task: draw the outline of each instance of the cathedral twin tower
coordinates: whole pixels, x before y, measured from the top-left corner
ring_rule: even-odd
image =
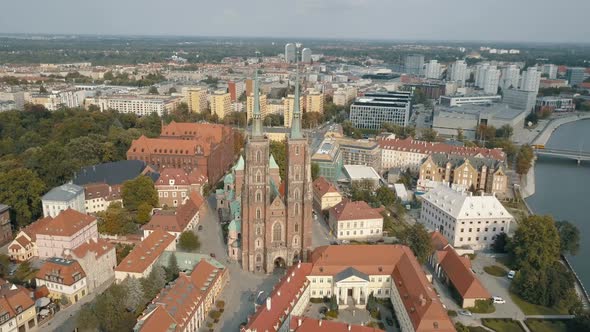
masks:
[[[245,148],[245,162],[243,191],[241,195],[242,205],[242,268],[249,271],[271,273],[275,267],[289,266],[306,260],[312,246],[312,186],[310,153],[307,140],[301,133],[301,115],[299,101],[299,76],[297,71],[295,86],[294,108],[291,129],[287,142],[285,179],[281,179],[269,171],[271,160],[269,140],[264,134],[260,109],[259,94],[258,69],[254,84],[254,101],[252,127]]]

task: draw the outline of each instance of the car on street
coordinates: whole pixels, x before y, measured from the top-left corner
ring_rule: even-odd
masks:
[[[514,270],[510,270],[507,275],[508,280],[509,279],[513,279],[515,275],[516,272]]]
[[[461,315],[466,316],[472,316],[472,313],[468,310],[460,310],[457,312]]]
[[[323,315],[324,315],[328,312],[328,308],[326,306],[322,306],[321,308],[320,306],[319,313]]]
[[[198,227],[198,231],[204,230],[203,229],[203,225],[199,225]]]
[[[493,296],[492,299],[493,303],[496,304],[504,304],[507,302],[501,297],[497,296]]]

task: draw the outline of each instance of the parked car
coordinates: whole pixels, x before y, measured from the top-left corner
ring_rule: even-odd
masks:
[[[351,242],[348,240],[341,240],[341,243],[344,244],[348,244]]]
[[[203,228],[203,226],[201,225],[198,226],[198,231],[201,231]]]
[[[461,315],[466,316],[472,316],[472,313],[468,310],[460,310],[457,312]]]
[[[322,306],[321,308],[320,306],[319,313],[324,315],[328,312],[328,308],[326,306]]]
[[[514,270],[510,270],[507,275],[508,280],[509,279],[513,279],[515,275],[516,272]]]
[[[504,304],[507,302],[501,297],[497,296],[493,296],[492,299],[493,303],[496,304]]]

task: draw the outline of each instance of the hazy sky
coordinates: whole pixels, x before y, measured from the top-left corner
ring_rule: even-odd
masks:
[[[395,39],[530,41],[542,41],[590,42],[590,25],[587,21],[590,10],[590,0],[344,0],[144,0],[1,0],[0,5],[0,33],[114,34],[222,36],[248,36]]]

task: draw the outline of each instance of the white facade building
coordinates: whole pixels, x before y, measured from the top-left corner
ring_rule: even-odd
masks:
[[[501,87],[503,91],[507,90],[512,87],[514,89],[518,87],[520,78],[520,69],[515,65],[509,65],[502,68],[502,74],[500,87]]]
[[[440,76],[441,71],[441,67],[437,60],[430,60],[425,66],[425,68],[424,73],[426,78],[434,79],[438,79]]]
[[[500,72],[496,66],[484,65],[477,69],[476,78],[476,85],[482,89],[485,93],[490,94],[496,94],[498,89],[499,84]]]
[[[469,246],[474,249],[482,249],[489,248],[500,233],[508,233],[513,217],[503,206],[495,196],[473,196],[467,193],[459,191],[443,185],[439,185],[422,196],[423,202],[419,221],[429,229],[437,230],[446,237],[450,244],[455,247]]]
[[[118,95],[114,96],[109,96],[90,98],[86,98],[85,102],[86,106],[93,105],[97,105],[100,109],[102,111],[113,109],[118,111],[121,113],[131,113],[140,116],[146,116],[156,112],[159,116],[163,116],[167,112],[169,113],[173,111],[178,100],[174,97],[158,96],[123,95]]]
[[[307,48],[304,48],[301,53],[301,62],[306,63],[311,63],[312,61],[312,53],[311,49]]]
[[[356,128],[377,129],[381,128],[381,125],[386,122],[402,126],[407,126],[409,121],[411,101],[411,92],[389,92],[387,93],[366,93],[363,98],[359,98],[350,106],[350,120]]]
[[[555,79],[557,78],[558,66],[554,64],[544,64],[541,70],[542,74],[546,74],[549,79]]]
[[[467,65],[464,60],[457,60],[456,62],[451,65],[450,76],[450,80],[458,82],[462,83],[459,85],[463,86],[467,78],[468,78]]]
[[[296,48],[295,44],[291,43],[289,43],[285,45],[285,61],[288,63],[292,63],[296,61]]]
[[[541,77],[541,72],[537,70],[537,67],[532,66],[522,73],[520,86],[520,90],[529,92],[533,92],[538,93]]]
[[[44,217],[49,217],[47,216],[56,217],[61,212],[70,208],[82,213],[86,213],[85,206],[84,188],[74,184],[67,183],[61,186],[56,187],[52,189],[46,194],[42,198],[43,213]]]

